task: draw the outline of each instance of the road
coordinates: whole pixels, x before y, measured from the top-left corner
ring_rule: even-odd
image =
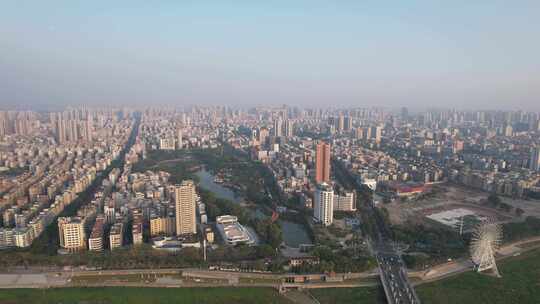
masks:
[[[420,301],[408,278],[406,267],[400,255],[393,246],[394,243],[391,238],[390,229],[375,206],[373,199],[367,203],[364,212],[368,212],[368,216],[374,220],[374,225],[370,228],[372,241],[371,247],[378,262],[380,279],[384,289],[387,300],[389,304],[420,304]],[[351,182],[353,183],[357,191],[366,191],[365,187],[358,182],[347,169],[338,164],[335,168]],[[368,222],[363,224],[370,225]]]
[[[416,304],[420,302],[408,278],[406,268],[400,256],[392,250],[384,250],[383,248],[379,248],[376,253],[376,257],[379,265],[381,281],[389,304]]]

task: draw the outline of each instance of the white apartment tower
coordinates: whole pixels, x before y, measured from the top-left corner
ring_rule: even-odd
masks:
[[[175,186],[175,194],[176,216],[176,231],[177,235],[190,234],[196,234],[196,194],[194,182],[190,180],[187,180],[178,185]]]
[[[71,252],[74,252],[86,249],[86,239],[83,222],[80,217],[60,217],[58,220],[59,235],[60,241],[60,246],[65,249]]]
[[[334,194],[332,186],[326,183],[322,183],[317,186],[315,191],[314,198],[314,217],[321,223],[325,226],[331,225],[333,221],[333,204]]]

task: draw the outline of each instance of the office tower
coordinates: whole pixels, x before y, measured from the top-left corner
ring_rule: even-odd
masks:
[[[540,146],[536,146],[531,149],[530,165],[530,169],[534,171],[540,171]]]
[[[176,214],[176,231],[177,235],[190,234],[196,234],[196,195],[194,182],[190,180],[186,180],[179,185],[175,186]]]
[[[315,180],[317,184],[325,182],[328,183],[330,182],[330,174],[331,166],[330,168],[331,149],[330,144],[321,141],[317,144],[316,151],[316,176]]]
[[[326,183],[322,183],[317,185],[314,196],[314,217],[321,223],[326,226],[332,225],[333,220],[333,205],[334,193],[332,187]]]
[[[59,235],[60,241],[60,246],[70,252],[74,252],[86,249],[86,239],[83,222],[80,217],[59,217],[58,220]]]
[[[292,120],[286,120],[285,125],[285,136],[288,138],[293,137],[294,133],[294,124]]]
[[[275,121],[274,119],[273,134],[275,137],[279,137],[282,136],[282,122],[281,118],[277,118]]]

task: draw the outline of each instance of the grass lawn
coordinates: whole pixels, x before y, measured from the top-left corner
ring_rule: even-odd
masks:
[[[262,303],[291,304],[291,302],[278,294],[276,290],[268,288],[141,288],[119,287],[109,287],[105,288],[78,288],[40,289],[12,289],[0,290],[0,304],[14,303],[22,303],[27,304],[40,303],[60,303],[64,304],[73,303],[127,304],[170,303],[204,303],[217,304],[234,303],[243,304]]]
[[[540,303],[540,250],[536,250],[517,257],[513,257],[503,262],[499,265],[499,269],[502,275],[501,279],[479,274],[475,272],[469,272],[443,280],[419,286],[415,288],[423,304],[429,304],[433,303],[442,304],[447,304],[454,303],[465,304],[472,303],[477,304],[488,303],[493,304],[498,303],[511,304]]]
[[[385,298],[383,288],[375,287],[366,287],[364,288],[335,288],[313,289],[309,291],[321,304],[331,304],[335,303],[346,304],[350,303],[373,304],[386,303],[384,299]]]

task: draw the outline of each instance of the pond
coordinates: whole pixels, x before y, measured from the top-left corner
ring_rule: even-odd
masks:
[[[242,196],[238,195],[233,191],[215,182],[212,173],[203,168],[195,173],[199,178],[201,187],[213,193],[216,197],[229,200],[235,203],[242,203],[244,200]],[[299,247],[300,244],[311,244],[310,238],[304,227],[302,225],[289,221],[283,220],[279,220],[283,233],[283,238],[286,245],[292,247]],[[265,216],[261,210],[249,208],[251,216],[258,218],[264,218]]]
[[[199,177],[200,181],[200,186],[205,189],[213,193],[217,197],[222,199],[226,199],[232,201],[236,203],[241,203],[243,200],[243,198],[235,193],[235,192],[215,182],[214,179],[215,178],[210,172],[203,168],[195,173]]]

